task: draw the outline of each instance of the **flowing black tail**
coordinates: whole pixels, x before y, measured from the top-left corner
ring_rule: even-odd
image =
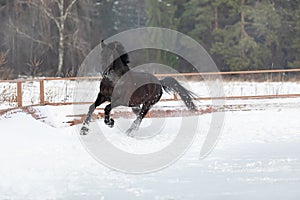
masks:
[[[172,77],[167,77],[161,80],[160,81],[162,85],[164,90],[169,93],[174,92],[178,93],[178,94],[184,102],[187,107],[191,110],[195,111],[197,110],[195,105],[192,100],[192,99],[195,95],[190,91],[183,87],[177,80]]]

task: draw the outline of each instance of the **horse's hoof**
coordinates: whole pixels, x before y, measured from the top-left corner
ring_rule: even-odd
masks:
[[[87,135],[89,130],[87,127],[83,126],[80,131],[80,135]]]
[[[104,121],[106,125],[108,125],[111,129],[114,125],[114,121],[111,117],[109,120],[106,120]]]
[[[134,129],[130,128],[126,131],[126,135],[130,137],[134,137],[133,130]]]
[[[137,127],[133,127],[129,128],[126,132],[126,135],[130,137],[134,137],[136,135],[134,134],[137,130],[138,131],[139,128]]]

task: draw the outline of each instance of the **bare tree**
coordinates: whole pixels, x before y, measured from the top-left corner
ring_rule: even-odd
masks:
[[[58,59],[58,63],[56,75],[61,75],[62,73],[62,69],[64,64],[65,44],[66,33],[65,28],[66,22],[69,16],[71,15],[72,9],[78,0],[54,0],[50,1],[44,0],[22,0],[24,1],[19,1],[19,3],[24,4],[31,5],[35,7],[41,11],[47,18],[53,21],[58,31]],[[15,28],[16,31],[24,36],[42,44],[49,44],[43,41],[38,40],[33,38],[28,34],[27,34],[16,27]]]
[[[73,6],[77,1],[78,0],[71,0],[68,5],[65,0],[55,0],[54,2],[57,6],[59,10],[59,14],[57,18],[53,12],[49,3],[44,0],[40,0],[41,2],[41,7],[40,7],[45,14],[52,20],[54,21],[58,30],[59,34],[59,39],[58,56],[58,60],[57,75],[61,75],[62,71],[64,57],[65,43],[65,24],[67,19],[71,12],[71,10]]]
[[[22,30],[19,26],[14,24],[10,18],[9,20],[9,24],[10,28],[11,28],[18,34],[33,41],[33,42],[38,43],[42,45],[48,46],[48,47],[52,49],[53,47],[53,46],[50,41],[49,42],[46,38],[40,39],[35,38],[34,36],[29,34],[24,30]]]
[[[0,52],[0,67],[1,67],[7,63],[8,62],[7,59],[7,52]]]
[[[41,67],[41,66],[43,62],[44,61],[34,58],[28,63],[27,64],[28,68],[29,66],[29,72],[32,77],[33,78],[34,78],[38,75],[40,75]]]
[[[0,52],[0,79],[9,79],[13,77],[13,69],[7,66],[6,64],[8,63],[8,59],[7,57],[8,51],[6,52]]]

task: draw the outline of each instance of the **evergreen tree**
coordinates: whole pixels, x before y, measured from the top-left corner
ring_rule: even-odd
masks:
[[[113,10],[116,14],[115,23],[115,27],[118,32],[120,32],[126,30],[145,26],[146,24],[145,1],[135,0],[123,0],[121,1],[115,1],[114,4],[114,8]]]
[[[114,34],[117,32],[115,24],[116,13],[114,11],[114,7],[115,1],[113,0],[94,0],[93,5],[93,10],[91,18],[91,22],[93,31],[91,31],[91,40],[92,38],[94,44],[97,45],[101,40]],[[104,38],[99,38],[101,36]]]
[[[176,13],[177,8],[175,4],[175,0],[145,0],[146,11],[147,17],[147,26],[160,27],[176,30],[177,26],[177,21],[178,21],[175,17],[175,11]]]
[[[298,8],[295,13],[296,24],[295,29],[295,33],[296,31],[294,38],[293,36],[292,45],[292,50],[294,54],[294,58],[293,59],[289,64],[290,67],[295,68],[300,68],[300,36],[299,38],[300,32],[300,10],[299,5],[298,3]]]
[[[299,36],[300,33],[299,28],[300,0],[285,0],[287,1],[274,0],[276,11],[280,16],[281,23],[281,27],[278,29],[277,34],[280,38],[279,45],[277,49],[278,54],[277,58],[281,64],[281,68],[295,67],[299,67],[299,55],[300,51]]]
[[[177,9],[177,5],[175,4],[176,0],[145,0],[146,11],[147,17],[147,26],[154,27],[168,28],[173,30],[177,30],[178,20],[175,16]],[[161,63],[173,67],[177,67],[177,56],[171,53],[166,51],[157,50],[155,51],[146,51],[146,59],[148,60],[155,54],[155,59],[157,63]],[[165,35],[160,35],[160,32],[156,32],[158,33],[154,35],[150,39],[163,44],[170,44],[175,41],[170,41],[171,38]],[[152,62],[154,60],[150,60]]]
[[[257,2],[241,0],[239,2],[227,0],[225,5],[229,7],[230,11],[229,20],[233,22],[232,24],[225,25],[223,29],[214,33],[215,39],[214,43],[212,46],[211,52],[219,58],[225,65],[223,69],[230,70],[245,70],[264,69],[273,68],[274,63],[272,59],[275,51],[271,49],[278,46],[278,38],[275,31],[280,27],[280,19],[272,3],[267,1],[255,1]]]

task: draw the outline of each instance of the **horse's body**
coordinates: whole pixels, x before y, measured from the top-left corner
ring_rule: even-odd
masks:
[[[192,110],[197,110],[192,100],[192,93],[186,89],[177,81],[171,77],[167,77],[162,80],[158,80],[155,76],[149,73],[130,70],[128,66],[129,60],[127,53],[124,51],[124,47],[118,42],[113,42],[107,45],[102,40],[102,62],[108,66],[103,73],[103,78],[100,85],[100,91],[95,102],[90,107],[86,118],[81,129],[81,134],[85,135],[88,131],[87,125],[89,124],[92,114],[96,107],[107,101],[111,103],[104,108],[105,114],[104,123],[111,127],[114,125],[114,120],[110,116],[110,112],[114,107],[121,106],[125,106],[132,107],[133,112],[137,115],[136,119],[126,133],[130,133],[138,128],[142,120],[153,105],[157,103],[160,99],[164,90],[168,92],[177,92],[184,102],[187,107]],[[113,61],[106,60],[112,56]]]

